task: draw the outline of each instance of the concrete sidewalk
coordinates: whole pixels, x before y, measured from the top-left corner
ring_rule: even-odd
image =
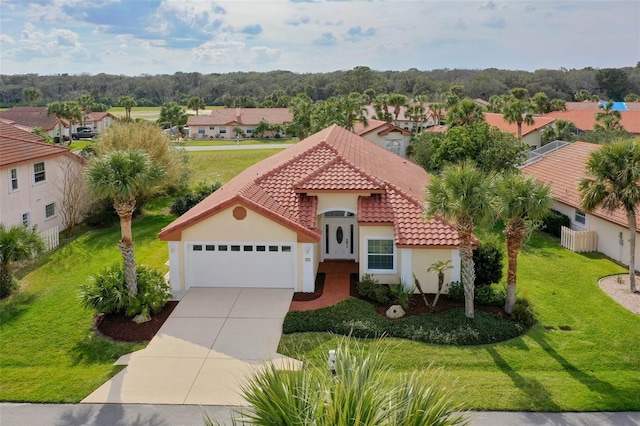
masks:
[[[145,349],[122,357],[115,363],[128,366],[84,399],[83,403],[187,404],[204,405],[241,405],[245,402],[240,395],[240,384],[257,369],[269,362],[275,362],[284,368],[299,368],[300,362],[277,354],[283,320],[288,310],[294,290],[282,289],[215,288],[191,288],[185,295],[156,335]]]

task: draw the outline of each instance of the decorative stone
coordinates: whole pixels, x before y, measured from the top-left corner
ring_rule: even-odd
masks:
[[[404,309],[399,305],[392,305],[386,312],[386,317],[391,319],[395,319],[403,317],[406,313]]]

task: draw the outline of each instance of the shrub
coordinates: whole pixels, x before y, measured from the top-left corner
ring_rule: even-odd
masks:
[[[84,217],[84,222],[88,225],[94,227],[108,227],[118,222],[119,218],[110,199],[100,199],[102,200],[97,200],[92,203],[87,210]]]
[[[448,293],[448,297],[452,300],[459,301],[464,301],[464,288],[462,283],[460,282],[454,282],[449,285]]]
[[[18,280],[14,276],[10,276],[5,279],[0,280],[0,299],[4,298],[10,294],[17,289],[18,285]]]
[[[159,312],[164,306],[171,296],[169,284],[165,281],[162,272],[140,264],[137,268],[137,277],[138,293],[135,297],[131,295],[126,286],[123,265],[117,264],[103,270],[89,283],[81,286],[81,299],[85,306],[96,310],[102,313],[119,313],[131,317],[141,314],[146,316]]]
[[[570,227],[571,222],[569,217],[555,210],[551,210],[549,214],[543,219],[543,227],[540,229],[544,232],[556,237],[561,238],[561,230],[562,226]]]
[[[487,286],[476,287],[474,294],[474,298],[477,303],[485,305],[490,305],[503,306],[505,302],[505,292],[496,290],[491,286],[487,285]]]
[[[170,210],[172,214],[180,216],[196,205],[209,195],[219,189],[221,186],[221,182],[210,183],[202,182],[197,185],[195,190],[186,193],[178,196],[172,202]]]
[[[398,284],[390,285],[389,290],[397,304],[400,305],[406,312],[409,308],[410,300],[414,292],[414,288],[407,288],[401,280]]]
[[[382,284],[370,274],[366,274],[362,276],[361,280],[358,284],[358,291],[361,296],[380,304],[385,305],[390,302],[389,286]]]
[[[528,299],[522,298],[517,298],[511,317],[515,321],[519,323],[528,328],[534,325],[536,321],[535,316],[533,310],[530,305]]]
[[[475,272],[476,276],[474,284],[477,287],[497,283],[501,280],[503,273],[503,260],[504,256],[501,242],[497,235],[486,235],[479,243],[477,248],[473,253],[473,258],[475,265]]]

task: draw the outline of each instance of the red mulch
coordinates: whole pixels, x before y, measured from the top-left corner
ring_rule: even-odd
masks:
[[[306,292],[294,292],[292,301],[300,301],[302,302],[307,301],[311,301],[317,299],[322,296],[324,288],[325,278],[326,277],[325,273],[320,272],[316,274],[315,285],[315,291],[311,293]]]
[[[94,327],[97,331],[104,336],[116,341],[123,342],[146,342],[151,340],[177,305],[178,301],[169,301],[161,311],[153,316],[150,321],[144,323],[138,324],[132,321],[132,318],[119,314],[97,314]]]

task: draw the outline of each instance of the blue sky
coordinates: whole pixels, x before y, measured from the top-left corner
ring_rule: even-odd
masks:
[[[582,0],[560,1],[360,1],[264,0],[260,1],[164,0],[0,0],[0,74],[96,74],[100,73],[133,75],[183,72],[222,73],[237,71],[287,70],[300,73],[345,70],[361,65],[380,70],[455,68],[552,69],[566,68],[635,66],[640,59],[640,1],[596,1]]]

